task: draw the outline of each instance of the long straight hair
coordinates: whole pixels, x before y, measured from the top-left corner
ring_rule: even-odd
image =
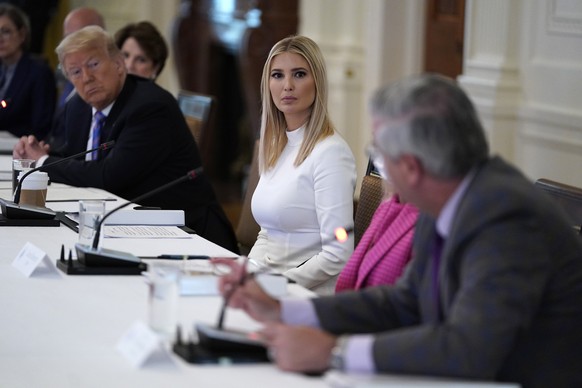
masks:
[[[269,86],[271,65],[274,57],[285,52],[301,55],[307,62],[315,83],[315,99],[305,127],[305,135],[298,154],[293,166],[299,166],[309,155],[317,143],[325,138],[334,134],[335,130],[327,112],[327,100],[328,90],[327,75],[323,56],[317,44],[312,40],[304,36],[291,36],[283,39],[274,45],[269,54],[263,69],[261,84],[262,110],[260,136],[259,169],[261,173],[275,166],[287,142],[286,130],[287,126],[284,114],[278,110],[272,99]]]

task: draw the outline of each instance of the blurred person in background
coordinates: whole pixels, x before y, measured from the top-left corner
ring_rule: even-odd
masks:
[[[50,129],[56,103],[56,87],[53,72],[49,66],[44,60],[32,56],[28,51],[30,43],[30,26],[28,18],[22,10],[12,5],[3,3],[0,6],[0,131],[6,131],[17,137],[28,135],[33,135],[39,139],[43,139]]]
[[[168,48],[164,39],[156,27],[151,23],[147,21],[143,21],[135,24],[129,24],[119,30],[115,35],[115,42],[120,49],[123,56],[128,73],[140,76],[144,78],[155,80],[159,75],[163,69],[168,55]]]

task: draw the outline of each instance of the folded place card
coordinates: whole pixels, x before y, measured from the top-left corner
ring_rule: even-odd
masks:
[[[25,277],[30,277],[31,275],[40,264],[44,262],[45,266],[51,269],[55,268],[46,253],[31,243],[27,242],[18,254],[12,263],[12,266],[21,272]]]
[[[157,350],[161,349],[161,341],[159,337],[148,325],[141,321],[136,321],[124,334],[117,344],[117,349],[129,362],[132,366],[138,368]]]

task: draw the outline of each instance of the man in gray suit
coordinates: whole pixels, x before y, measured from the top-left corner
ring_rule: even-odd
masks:
[[[416,226],[412,260],[397,285],[377,287],[309,300],[275,300],[267,296],[253,280],[236,287],[245,270],[233,263],[231,273],[221,279],[221,290],[226,295],[234,291],[229,305],[243,309],[256,319],[265,323],[262,333],[279,368],[292,371],[323,371],[333,366],[350,372],[419,374],[521,383],[525,387],[582,387],[582,244],[562,212],[518,171],[498,157],[490,157],[485,135],[473,106],[466,95],[454,82],[438,76],[425,75],[407,79],[379,90],[372,100],[373,130],[372,157],[380,169],[386,169],[401,197],[418,206],[423,211]]]

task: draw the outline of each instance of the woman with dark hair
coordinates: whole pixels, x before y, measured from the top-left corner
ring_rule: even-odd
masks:
[[[120,49],[123,55],[126,67],[129,73],[155,80],[163,69],[168,55],[168,50],[166,42],[160,33],[154,25],[146,21],[133,24],[129,24],[119,30],[115,35],[115,42]]]
[[[0,131],[6,131],[16,136],[35,135],[37,139],[42,139],[50,129],[56,102],[56,86],[53,72],[45,61],[32,57],[28,51],[30,44],[30,27],[28,19],[24,12],[13,5],[2,3],[0,7]]]

